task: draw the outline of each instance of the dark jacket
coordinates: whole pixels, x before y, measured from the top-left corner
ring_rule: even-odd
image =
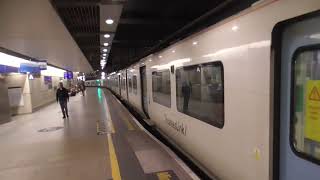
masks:
[[[62,102],[69,101],[69,96],[68,91],[67,89],[63,87],[62,89],[58,88],[56,94],[56,98],[57,102]]]

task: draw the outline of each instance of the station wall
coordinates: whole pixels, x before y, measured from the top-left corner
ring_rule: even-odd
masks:
[[[46,83],[44,76],[41,76],[33,79],[29,79],[27,75],[23,74],[11,73],[4,76],[4,83],[6,87],[7,92],[0,92],[1,96],[8,95],[8,89],[13,88],[21,87],[22,89],[23,105],[21,106],[10,107],[11,111],[11,115],[15,115],[22,114],[31,113],[44,106],[55,101],[56,99],[55,93],[57,88],[60,81],[60,77],[52,77],[52,83]],[[5,102],[7,103],[3,103],[4,106],[9,106],[9,102]],[[63,83],[66,84],[66,82]]]
[[[39,77],[41,78],[36,78],[32,80],[29,80],[30,86],[31,95],[32,103],[32,107],[33,111],[38,109],[39,108],[52,102],[55,101],[56,97],[56,90],[60,81],[59,77],[52,77],[52,84],[50,88],[48,84],[45,84],[44,76]]]
[[[32,112],[31,95],[29,84],[29,79],[28,81],[27,75],[15,73],[10,73],[5,76],[5,82],[8,89],[11,88],[15,88],[20,87],[22,88],[23,106],[21,106],[11,107],[11,114],[14,115],[20,114],[31,113]],[[9,105],[8,103],[7,107]]]
[[[0,124],[7,122],[9,122],[11,120],[10,111],[10,107],[8,106],[9,102],[8,94],[7,89],[7,87],[5,83],[4,77],[0,75],[0,108]]]

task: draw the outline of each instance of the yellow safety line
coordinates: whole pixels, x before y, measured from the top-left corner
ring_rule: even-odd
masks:
[[[106,102],[107,107],[106,108],[107,117],[108,125],[108,130],[111,130],[111,133],[115,133],[115,130],[111,116],[111,114],[109,110],[109,104]]]
[[[117,158],[114,147],[113,142],[111,136],[111,134],[106,135],[108,136],[109,155],[111,163],[112,175],[113,180],[121,180],[121,178],[119,166]]]
[[[161,172],[156,174],[158,175],[157,176],[159,180],[171,180],[172,177],[171,176],[168,172]]]
[[[121,107],[121,110],[119,109],[120,110],[121,118],[122,119],[124,120],[126,125],[129,131],[130,130],[135,130],[135,128],[132,123],[128,120],[127,116],[123,115],[125,114],[124,111],[126,110],[122,109],[125,107]],[[120,105],[120,102],[117,98],[117,100]]]
[[[115,129],[112,121],[110,119],[108,122],[108,130],[111,130],[111,133],[115,133]]]
[[[122,120],[123,118],[128,128],[128,130],[135,130],[134,126],[132,124],[128,119],[123,117]]]
[[[131,122],[123,115],[123,110],[121,109],[119,109],[121,118],[122,119],[124,120],[127,127],[129,131],[135,130],[135,128]],[[111,119],[111,117],[109,109],[107,109],[107,117],[108,115]],[[121,106],[121,102],[117,99],[115,100],[118,101],[119,105]],[[107,107],[109,108],[110,106]],[[124,108],[122,107],[119,108]]]

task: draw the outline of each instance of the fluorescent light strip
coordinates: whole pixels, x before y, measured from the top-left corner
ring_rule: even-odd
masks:
[[[66,71],[55,67],[49,66],[47,66],[47,70],[41,70],[41,75],[46,76],[51,76],[60,77],[64,77],[64,72],[66,72]]]
[[[23,63],[29,63],[33,61],[28,61],[28,60],[17,57],[0,52],[0,65],[10,66],[13,67],[20,68],[20,64]],[[41,75],[50,76],[64,77],[64,73],[65,71],[61,69],[50,66],[47,66],[47,70],[41,70]]]
[[[0,65],[11,66],[11,67],[15,67],[19,68],[21,63],[26,63],[30,62],[30,61],[20,58],[13,56],[3,53],[0,52]]]

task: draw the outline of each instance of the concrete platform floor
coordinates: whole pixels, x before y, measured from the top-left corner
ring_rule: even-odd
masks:
[[[59,105],[55,103],[45,107],[35,113],[13,117],[13,121],[0,126],[0,180],[7,180],[106,180],[110,179],[139,180],[159,179],[163,180],[176,179],[186,180],[191,179],[197,179],[190,170],[183,165],[175,155],[153,139],[136,123],[130,114],[116,99],[109,91],[95,88],[88,88],[85,97],[78,95],[70,99],[69,108],[69,119],[63,120]]]

